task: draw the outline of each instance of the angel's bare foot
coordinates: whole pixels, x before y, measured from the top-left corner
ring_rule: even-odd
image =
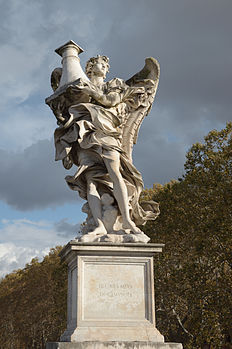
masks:
[[[140,234],[141,232],[141,230],[137,227],[133,221],[129,221],[129,219],[127,222],[123,223],[123,229],[129,229],[135,234]]]

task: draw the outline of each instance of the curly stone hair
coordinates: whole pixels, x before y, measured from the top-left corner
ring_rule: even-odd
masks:
[[[88,60],[86,64],[86,68],[85,68],[87,76],[90,77],[91,75],[92,68],[95,62],[99,60],[100,59],[104,61],[106,63],[107,67],[107,71],[106,73],[108,72],[110,67],[109,62],[109,58],[106,56],[102,55],[98,55],[95,57],[93,57]]]

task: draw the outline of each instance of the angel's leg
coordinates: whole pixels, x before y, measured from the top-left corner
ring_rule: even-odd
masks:
[[[117,201],[122,216],[123,222],[123,229],[129,229],[136,233],[140,232],[133,221],[131,220],[129,212],[129,205],[127,188],[119,169],[120,167],[120,154],[116,151],[111,150],[109,151],[104,150],[104,161],[110,177],[113,182],[113,190],[114,196]]]
[[[106,234],[107,232],[105,227],[102,221],[102,209],[100,197],[95,184],[90,177],[86,176],[87,178],[87,198],[90,209],[96,224],[96,227],[92,233],[95,234]]]

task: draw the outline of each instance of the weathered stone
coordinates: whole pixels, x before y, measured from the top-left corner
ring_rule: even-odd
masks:
[[[144,68],[127,81],[115,78],[107,82],[104,81],[109,68],[109,59],[105,56],[98,56],[90,58],[86,65],[86,73],[81,69],[79,55],[83,50],[72,40],[55,50],[62,58],[62,67],[56,68],[52,73],[51,82],[54,93],[46,99],[56,118],[59,126],[55,131],[54,135],[56,151],[56,160],[62,160],[64,167],[69,170],[75,164],[78,168],[76,173],[65,177],[67,183],[72,190],[78,191],[81,197],[87,200],[84,206],[84,210],[87,214],[87,219],[80,231],[84,236],[78,239],[84,242],[96,242],[100,241],[146,243],[151,239],[138,228],[147,221],[156,219],[159,214],[159,204],[153,201],[146,201],[140,202],[140,195],[143,188],[142,176],[133,164],[132,154],[133,146],[136,142],[141,123],[150,110],[157,90],[160,72],[159,63],[152,57],[146,58]]]
[[[153,254],[162,250],[162,244],[137,244],[83,243],[72,241],[61,252],[62,257],[68,262],[69,274],[68,299],[68,320],[67,329],[61,337],[61,341],[67,342],[100,341],[144,341],[163,342],[164,338],[155,327],[153,276]]]

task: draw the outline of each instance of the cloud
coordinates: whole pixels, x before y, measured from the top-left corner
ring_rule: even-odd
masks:
[[[143,179],[145,187],[151,187],[155,183],[161,183],[163,184],[170,181],[172,179],[177,179],[183,175],[184,159],[185,159],[184,155],[185,151],[182,143],[169,142],[167,138],[163,138],[161,137],[150,137],[144,138],[143,143],[138,145],[135,149],[134,153],[136,154],[134,162],[136,166],[142,174]]]
[[[41,258],[49,252],[49,248],[59,244],[64,241],[57,239],[55,230],[52,229],[52,225],[47,222],[39,221],[41,222],[35,222],[24,219],[19,220],[2,220],[3,227],[0,230],[1,241],[0,242],[0,275],[1,277],[8,273],[12,272],[14,270],[24,267],[26,263],[30,262],[32,258],[38,257]]]
[[[30,262],[32,258],[39,257],[37,258],[42,259],[49,252],[49,248],[46,248],[41,251],[36,248],[29,248],[16,246],[15,244],[11,243],[5,243],[1,244],[0,242],[0,278],[3,277],[13,271],[22,268],[24,268],[25,264]]]
[[[66,244],[69,240],[74,239],[77,235],[80,225],[81,224],[72,225],[65,219],[56,223],[42,220],[38,221],[34,221],[26,219],[8,220],[4,219],[1,221],[2,225],[0,229],[0,277],[16,269],[24,267],[26,263],[30,262],[33,257],[43,258],[49,251],[53,247]]]
[[[231,118],[232,98],[230,84],[232,77],[232,64],[230,59],[232,52],[230,41],[232,26],[229,14],[232,9],[232,4],[227,1],[192,1],[178,0],[174,2],[158,1],[149,1],[139,4],[135,7],[131,2],[127,2],[131,8],[130,14],[125,10],[120,18],[120,24],[114,20],[109,36],[104,43],[104,47],[111,59],[112,75],[119,74],[126,78],[132,75],[142,67],[145,56],[153,56],[159,59],[161,67],[160,83],[156,103],[162,111],[169,112],[171,125],[167,125],[167,131],[175,135],[177,126],[173,130],[172,126],[175,122],[187,137],[193,133],[192,125],[195,121],[194,134],[197,139],[203,119],[208,125],[207,132],[211,129],[218,126],[219,122],[224,123]],[[153,126],[159,128],[160,122],[157,118]]]
[[[55,117],[53,115],[40,101],[40,103],[31,105],[28,103],[23,103],[18,105],[17,107],[10,105],[2,111],[4,116],[1,121],[0,136],[0,148],[5,149],[12,151],[22,151],[26,148],[30,146],[40,140],[51,139],[56,125]]]
[[[1,181],[0,182],[0,193],[1,199],[18,210],[26,210],[41,209],[50,206],[54,206],[61,205],[66,202],[70,202],[78,198],[77,194],[70,190],[64,180],[65,174],[62,164],[54,161],[54,147],[51,141],[46,140],[42,140],[27,148],[22,152],[9,152],[4,150],[0,150],[1,165],[0,170]],[[70,170],[73,172],[76,170]]]
[[[79,224],[70,224],[67,220],[67,218],[65,218],[56,223],[55,222],[54,227],[57,232],[57,235],[61,237],[65,237],[66,238],[76,236],[78,235],[81,225]]]
[[[6,244],[8,241],[12,241],[18,246],[29,248],[43,248],[59,244],[64,240],[57,238],[57,234],[52,222],[40,220],[41,221],[34,221],[26,219],[13,219],[11,220],[3,220],[2,222],[3,226],[0,230],[1,242]]]

